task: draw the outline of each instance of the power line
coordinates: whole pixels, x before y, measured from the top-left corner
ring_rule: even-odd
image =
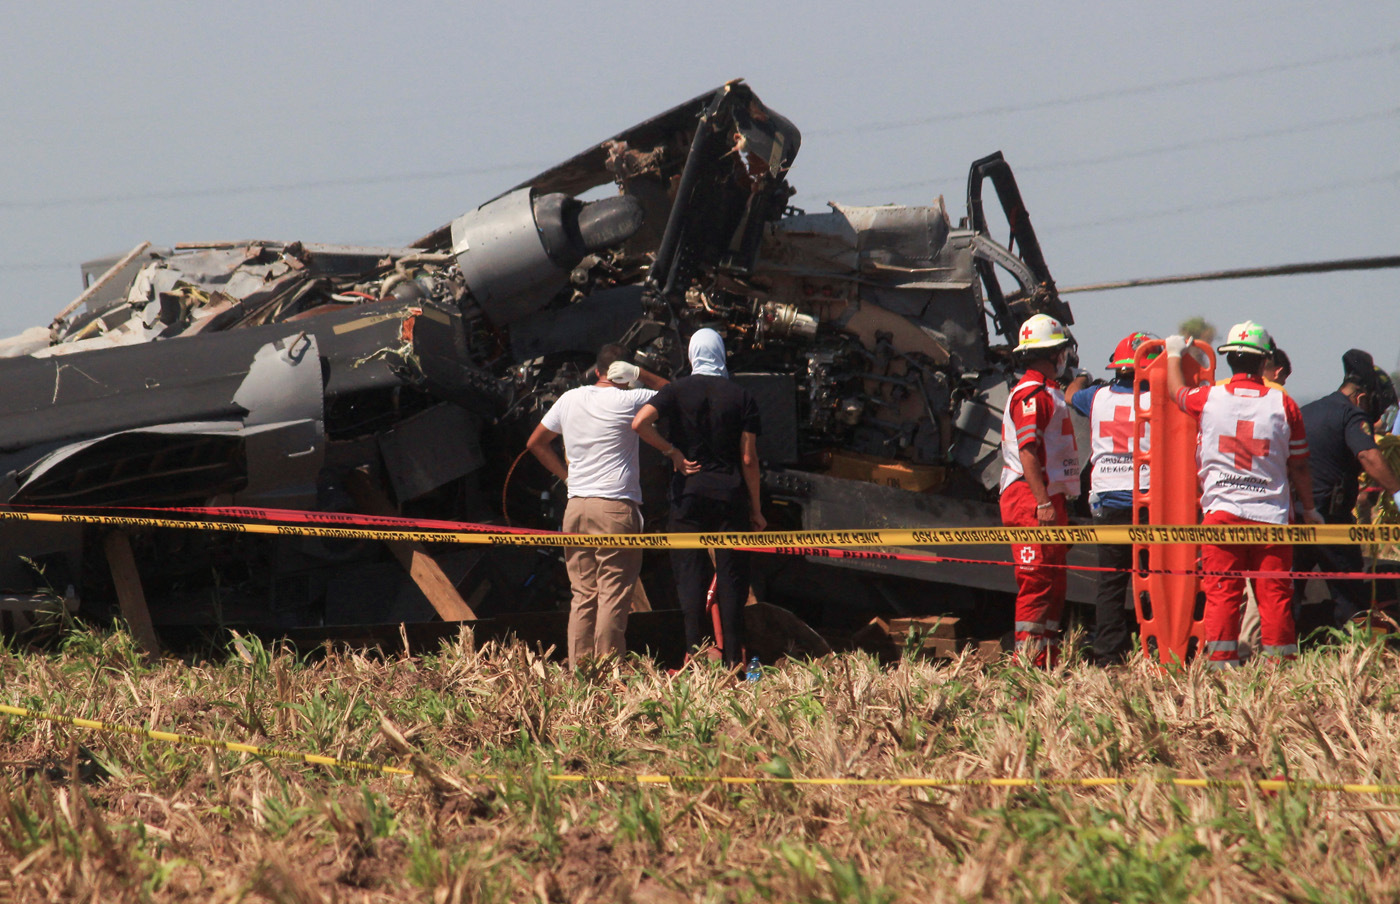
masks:
[[[1037,165],[1033,164],[1018,168],[1025,172],[1039,172],[1109,163],[1187,150],[1209,149],[1216,146],[1291,135],[1392,118],[1400,114],[1400,107],[1380,111],[1285,127],[1274,128],[1210,139],[1200,139],[1156,147]]]
[[[1150,147],[1044,163],[1016,166],[1017,173],[1049,172],[1094,165],[1100,165],[1191,150],[1207,149],[1224,145],[1305,133],[1392,118],[1400,114],[1400,107],[1379,111],[1213,138],[1203,138]],[[957,181],[960,176],[945,177],[843,190],[829,193],[834,195],[855,196],[881,191],[905,190],[936,184],[944,184]]]
[[[1106,89],[1058,98],[1017,104],[1008,104],[974,110],[943,113],[910,119],[869,123],[862,125],[810,131],[809,135],[836,135],[860,132],[884,131],[991,116],[1037,111],[1109,99],[1137,96],[1180,88],[1210,84],[1384,56],[1400,52],[1400,41],[1349,53],[1328,55],[1309,59],[1241,69],[1208,75],[1195,76],[1145,85]]]
[[[1386,269],[1400,267],[1400,255],[1377,257],[1357,258],[1234,269],[1173,276],[1144,278],[1114,281],[1058,288],[1060,294],[1066,294],[1113,290],[1126,288],[1200,282],[1348,271]]]
[[[37,210],[76,206],[250,195],[311,189],[417,182],[539,168],[550,165],[550,161],[510,163],[484,167],[376,176],[361,176],[267,184],[82,196],[32,201],[16,200],[0,201],[0,210]],[[811,131],[808,135],[825,135],[887,130],[948,121],[1037,110],[1231,80],[1374,57],[1400,52],[1400,42],[1355,52],[1134,87],[1111,89],[1049,100],[941,114],[915,119]],[[1215,140],[1203,140],[1110,155],[1022,167],[1023,172],[1052,171],[1056,169],[1098,164],[1176,151],[1308,131],[1394,116],[1399,110],[1394,109],[1300,126],[1252,133]],[[959,175],[841,191],[837,195],[916,188],[926,185],[956,180]]]
[[[1400,180],[1400,171],[1370,177],[1342,181],[1301,189],[1292,188],[1267,194],[1237,197],[1200,205],[1187,205],[1174,208],[1128,214],[1091,221],[1059,225],[1051,224],[1045,231],[1060,233],[1077,231],[1199,212],[1227,209],[1242,206],[1323,194]]]
[[[0,272],[48,271],[76,268],[77,264],[71,262],[27,263],[0,264]]]
[[[211,188],[162,190],[133,193],[74,197],[32,201],[0,201],[0,210],[31,210],[88,205],[92,206],[119,203],[159,200],[180,200],[196,198],[223,197],[314,189],[429,181],[450,178],[537,169],[551,164],[535,162],[517,162],[484,167],[378,176],[361,176],[291,182],[278,184],[250,185]]]

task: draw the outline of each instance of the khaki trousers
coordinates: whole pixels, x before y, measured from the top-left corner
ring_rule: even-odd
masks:
[[[1245,584],[1245,601],[1242,616],[1238,651],[1241,662],[1245,661],[1260,650],[1262,625],[1259,613],[1258,601],[1254,589],[1254,582],[1251,578]]]
[[[625,652],[625,633],[633,591],[642,563],[642,550],[571,547],[566,550],[566,567],[572,590],[572,602],[568,629],[569,659],[571,667],[577,668],[584,659],[609,655],[622,656]],[[564,532],[598,535],[640,533],[643,526],[639,507],[631,501],[591,497],[574,497],[568,501],[562,525]]]

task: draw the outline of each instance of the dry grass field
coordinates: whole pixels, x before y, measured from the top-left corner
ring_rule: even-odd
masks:
[[[552,902],[891,901],[1367,901],[1400,899],[1400,805],[1392,798],[1313,791],[1263,793],[1253,788],[1182,789],[1159,783],[1164,776],[1400,783],[1400,694],[1395,653],[1353,638],[1280,668],[1252,667],[1220,676],[1195,667],[1164,676],[1142,663],[1108,671],[1077,665],[1046,675],[1003,664],[903,662],[885,669],[861,654],[782,663],[748,686],[705,667],[671,676],[639,659],[579,679],[520,645],[474,647],[468,637],[422,657],[333,653],[301,658],[244,641],[238,653],[216,661],[143,663],[125,634],[75,631],[50,651],[0,651],[5,703],[34,709],[390,764],[410,763],[392,737],[399,733],[415,751],[416,778],[362,773],[4,717],[0,777],[0,897],[20,901]],[[942,789],[555,782],[550,773],[603,775],[1128,778],[1124,786]],[[462,777],[484,771],[509,777],[486,781]]]

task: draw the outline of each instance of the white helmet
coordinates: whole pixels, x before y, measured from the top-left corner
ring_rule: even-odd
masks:
[[[1273,339],[1263,327],[1250,319],[1232,326],[1226,335],[1226,341],[1216,349],[1218,353],[1239,352],[1263,356],[1272,354],[1274,347]]]
[[[1073,340],[1067,329],[1060,321],[1046,314],[1035,314],[1023,323],[1019,331],[1020,342],[1014,350],[1018,353],[1031,350],[1050,350],[1071,344]]]

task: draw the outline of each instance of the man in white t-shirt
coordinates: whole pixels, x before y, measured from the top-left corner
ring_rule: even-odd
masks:
[[[627,350],[613,344],[602,348],[596,364],[597,383],[566,391],[543,417],[526,446],[549,471],[567,484],[568,500],[562,527],[564,532],[599,535],[640,533],[642,529],[638,434],[630,428],[634,417],[667,381],[622,360]],[[641,567],[642,550],[610,548],[568,547],[565,562],[573,593],[568,634],[568,654],[571,667],[577,668],[586,658],[625,654],[625,633],[632,591]],[[688,466],[682,454],[662,441],[662,450],[679,470]],[[553,449],[553,440],[562,436],[568,464]],[[648,388],[630,388],[639,383]]]

